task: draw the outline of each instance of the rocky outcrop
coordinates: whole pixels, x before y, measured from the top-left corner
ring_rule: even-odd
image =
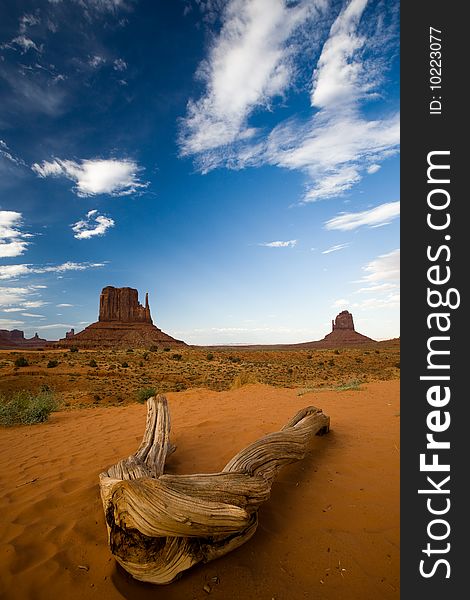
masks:
[[[0,349],[30,348],[35,349],[33,348],[41,347],[48,344],[47,340],[40,338],[37,333],[31,338],[25,338],[23,331],[15,329],[13,330],[2,330],[0,332]]]
[[[58,344],[66,346],[73,345],[86,348],[133,347],[168,346],[185,345],[183,341],[177,340],[164,332],[153,324],[147,293],[144,307],[139,303],[137,290],[129,287],[119,288],[108,286],[102,289],[100,296],[99,313],[99,320],[78,333],[73,330],[67,333],[65,338],[60,340]]]
[[[350,311],[344,310],[336,316],[335,320],[332,321],[332,331],[317,343],[323,345],[324,347],[351,346],[373,342],[374,340],[355,331],[352,313],[351,315]]]
[[[344,309],[332,322],[332,331],[321,340],[302,343],[298,344],[285,345],[282,347],[301,348],[331,348],[350,347],[365,344],[376,344],[375,340],[359,333],[355,331],[352,313]]]
[[[148,323],[152,324],[148,299],[148,293],[146,293],[145,306],[141,305],[138,300],[138,290],[129,287],[117,288],[111,286],[107,286],[101,291],[100,298],[99,321],[104,322],[139,323]]]

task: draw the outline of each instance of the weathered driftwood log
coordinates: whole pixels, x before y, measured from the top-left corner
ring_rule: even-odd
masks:
[[[176,449],[170,442],[170,418],[167,400],[163,395],[148,399],[147,425],[142,442],[135,454],[119,462],[100,475],[100,490],[108,529],[110,549],[118,562],[136,579],[157,584],[169,584],[184,571],[199,562],[207,562],[228,553],[251,538],[258,525],[258,506],[269,498],[271,485],[282,466],[304,458],[308,443],[312,436],[329,431],[329,419],[320,409],[310,406],[299,411],[280,431],[266,435],[239,452],[218,474],[164,475],[165,458]]]

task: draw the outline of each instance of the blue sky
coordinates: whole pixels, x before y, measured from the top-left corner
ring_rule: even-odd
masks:
[[[332,317],[345,308],[353,312],[357,330],[378,340],[399,336],[399,4],[391,1],[263,0],[44,0],[35,2],[3,1],[0,10],[0,329],[16,329],[56,340],[72,327],[79,330],[97,319],[99,294],[104,285],[129,286],[149,295],[154,322],[169,334],[194,344],[255,343],[287,343],[319,339],[330,331]]]

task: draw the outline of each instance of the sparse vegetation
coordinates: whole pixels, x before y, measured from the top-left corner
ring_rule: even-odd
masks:
[[[152,387],[147,387],[149,388],[143,388],[137,391],[137,401],[142,404],[146,402],[149,398],[156,395],[156,389]]]
[[[128,368],[129,366],[129,364],[125,361],[121,363],[121,367],[124,368]]]
[[[71,346],[69,350],[71,353],[75,353],[79,352],[79,348],[76,346]]]
[[[0,425],[5,426],[10,426],[22,424],[31,424],[43,422],[47,420],[51,412],[58,410],[59,404],[52,391],[48,390],[42,390],[35,394],[29,391],[22,390],[14,393],[8,398],[4,395],[0,395]]]
[[[375,345],[352,348],[339,348],[339,355],[332,349],[237,348],[172,347],[169,354],[164,354],[162,344],[157,355],[144,348],[134,348],[134,353],[127,353],[127,348],[91,349],[80,348],[80,354],[70,354],[68,350],[47,349],[40,352],[31,350],[21,352],[2,350],[0,356],[3,366],[0,370],[0,388],[9,395],[24,388],[33,389],[47,383],[63,400],[64,405],[72,407],[97,405],[96,395],[100,397],[99,406],[106,406],[136,402],[137,389],[155,388],[162,394],[200,387],[221,391],[236,386],[257,382],[267,385],[300,389],[338,389],[354,381],[362,383],[399,378],[400,344],[379,345],[377,355]],[[31,368],[21,369],[15,366],[15,361],[21,357],[26,357]],[[59,368],[47,368],[48,361],[59,361]],[[182,357],[173,358],[174,353]]]
[[[158,349],[158,345],[151,345],[149,349],[150,352],[157,352],[159,348]]]
[[[214,359],[214,355],[212,353],[208,353],[206,356],[207,360],[212,360]]]
[[[24,356],[21,356],[17,358],[14,363],[15,367],[24,367],[29,366],[29,362],[27,360]]]
[[[58,360],[54,359],[48,361],[47,368],[53,368],[57,367],[59,363]]]
[[[174,353],[171,358],[176,361],[180,361],[182,358],[182,354],[178,353]]]

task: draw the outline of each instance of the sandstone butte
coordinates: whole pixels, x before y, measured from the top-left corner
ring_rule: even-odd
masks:
[[[332,331],[321,340],[292,345],[292,347],[305,348],[330,348],[355,346],[363,344],[374,344],[376,341],[355,331],[354,323],[352,314],[349,311],[345,310],[338,314],[332,322]]]
[[[29,348],[35,348],[46,345],[48,344],[47,340],[40,338],[37,333],[31,338],[25,338],[23,331],[15,329],[9,330],[0,329],[0,348],[4,349]]]
[[[176,346],[187,345],[183,341],[175,339],[154,325],[151,316],[147,292],[144,307],[138,300],[138,290],[129,287],[117,288],[108,285],[102,291],[100,295],[99,318],[98,322],[93,323],[80,332],[76,334],[73,329],[67,333],[65,338],[59,340],[58,345],[63,346],[75,346],[85,348],[127,347],[152,346]]]

